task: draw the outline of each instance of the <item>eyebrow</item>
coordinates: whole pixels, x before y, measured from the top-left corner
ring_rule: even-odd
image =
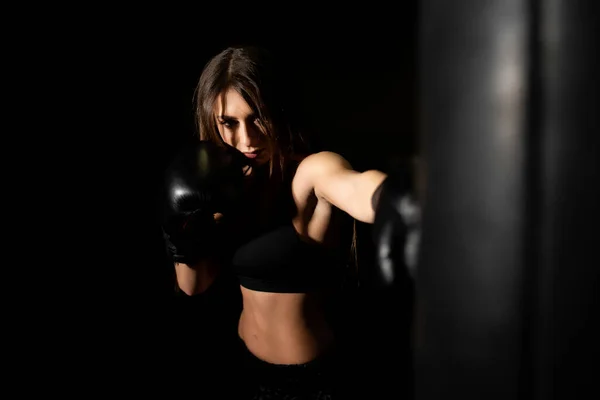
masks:
[[[224,115],[218,115],[218,118],[225,120],[237,120],[238,118],[232,116]],[[256,115],[253,113],[247,116],[248,119],[252,119],[256,118]]]

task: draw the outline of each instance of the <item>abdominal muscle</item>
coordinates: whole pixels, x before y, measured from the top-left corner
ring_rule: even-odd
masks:
[[[258,292],[241,287],[244,306],[238,325],[238,333],[248,349],[252,353],[258,358],[269,363],[286,365],[306,363],[316,358],[330,347],[333,342],[333,333],[325,319],[319,299],[317,294],[275,293]]]

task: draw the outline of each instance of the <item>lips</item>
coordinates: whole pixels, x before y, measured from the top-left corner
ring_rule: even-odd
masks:
[[[262,151],[262,149],[258,149],[260,150],[255,150],[251,152],[243,152],[244,155],[248,158],[253,159],[259,156]]]

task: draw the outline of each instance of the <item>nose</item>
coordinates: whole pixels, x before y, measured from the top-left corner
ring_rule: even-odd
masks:
[[[252,124],[247,124],[245,123],[240,125],[238,132],[238,143],[240,147],[247,148],[252,148],[256,144],[258,137],[258,129]]]

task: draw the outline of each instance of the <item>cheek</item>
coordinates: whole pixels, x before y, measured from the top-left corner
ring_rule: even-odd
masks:
[[[227,144],[232,146],[233,144],[233,136],[231,132],[225,129],[222,126],[218,128],[218,131],[223,141]]]

